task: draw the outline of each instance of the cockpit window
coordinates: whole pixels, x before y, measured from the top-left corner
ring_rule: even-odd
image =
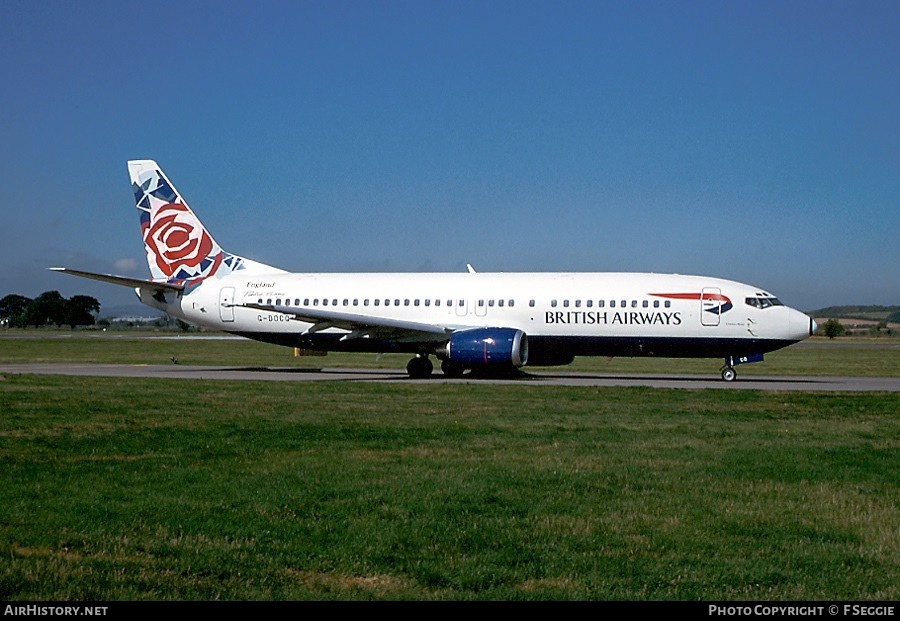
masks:
[[[757,296],[755,297],[748,297],[744,300],[746,304],[753,307],[763,309],[774,306],[784,306],[777,298],[769,296]]]

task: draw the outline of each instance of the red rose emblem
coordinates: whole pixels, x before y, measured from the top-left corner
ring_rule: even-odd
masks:
[[[144,235],[144,240],[148,253],[154,255],[156,264],[166,277],[170,277],[182,267],[196,267],[211,254],[214,248],[213,241],[194,214],[182,203],[169,203],[161,206],[152,212],[150,224]]]

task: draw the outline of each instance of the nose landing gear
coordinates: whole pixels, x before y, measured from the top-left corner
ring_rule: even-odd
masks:
[[[727,382],[735,381],[737,375],[734,366],[741,364],[759,362],[763,361],[763,354],[752,354],[750,355],[737,357],[729,356],[725,359],[725,364],[720,370],[722,379]]]

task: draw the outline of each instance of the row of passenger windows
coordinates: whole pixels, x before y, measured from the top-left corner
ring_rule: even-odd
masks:
[[[423,300],[417,299],[365,299],[361,301],[357,299],[329,299],[307,298],[302,300],[298,298],[292,300],[277,298],[274,301],[275,306],[295,306],[299,307],[320,306],[382,306],[432,306],[439,307],[443,305],[453,307],[455,302],[460,307],[465,306],[465,300],[461,299],[456,301],[452,299],[427,299]],[[506,306],[511,307],[515,306],[515,300],[483,300],[478,300],[478,306],[502,307]],[[265,304],[272,305],[273,299],[265,299]],[[261,306],[264,302],[261,297],[258,301]],[[529,305],[534,306],[533,299]]]
[[[361,301],[362,306],[431,306],[462,307],[466,304],[465,300],[441,299],[375,299],[371,300],[367,298]],[[286,299],[276,298],[273,305],[280,306],[312,307],[321,306],[360,306],[360,300],[346,298],[342,300],[334,298],[330,299],[324,298]],[[565,300],[559,301],[554,298],[551,302],[551,307],[556,308],[561,304],[563,308],[594,308],[595,300]],[[608,300],[609,308],[636,308],[640,307],[648,309],[651,305],[651,301],[647,300],[640,301],[636,300]],[[515,299],[480,299],[476,302],[479,307],[515,307]],[[601,299],[596,301],[596,308],[605,308],[607,304],[606,300]],[[660,300],[652,300],[652,308],[660,308]],[[666,309],[671,306],[671,302],[667,299],[663,305]],[[265,304],[272,305],[274,300],[270,298],[265,300]],[[535,299],[530,299],[529,307],[536,306]],[[264,302],[261,297],[258,302],[261,306]]]
[[[637,307],[646,308],[659,308],[661,305],[660,300],[652,300],[652,305],[650,300],[644,300],[640,301],[636,300],[609,300],[608,303],[609,308],[639,308]],[[606,300],[601,299],[596,302],[596,307],[601,308],[605,308],[607,304]],[[594,307],[594,300],[585,300],[583,304],[585,308],[590,308]],[[582,300],[575,300],[571,304],[576,308],[582,307]],[[671,307],[671,300],[665,300],[662,305],[665,309]],[[570,300],[563,300],[561,303],[564,308],[570,307]],[[555,299],[550,301],[552,307],[557,307],[559,303]]]

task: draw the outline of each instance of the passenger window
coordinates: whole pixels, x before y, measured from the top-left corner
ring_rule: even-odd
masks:
[[[534,299],[530,299],[529,302],[529,307],[534,307],[535,305],[535,301]]]
[[[552,301],[551,299],[551,307],[555,308],[556,306],[557,308],[557,300],[553,299]]]
[[[645,300],[642,303],[642,307],[644,308],[648,308],[649,306],[649,301]]]
[[[615,300],[611,300],[610,302],[610,306],[611,308],[615,308],[616,306],[616,302]]]
[[[514,300],[510,299],[508,302],[508,306],[511,307],[515,306],[514,305]]]
[[[636,308],[638,305],[638,301],[636,300],[632,300],[631,306],[632,308]]]
[[[655,308],[659,308],[659,300],[654,300],[653,303],[653,307]]]
[[[604,308],[605,306],[605,300],[601,300],[598,300],[598,307],[600,308]]]
[[[667,300],[664,303],[664,307],[666,308],[670,308],[671,305],[671,301]]]

